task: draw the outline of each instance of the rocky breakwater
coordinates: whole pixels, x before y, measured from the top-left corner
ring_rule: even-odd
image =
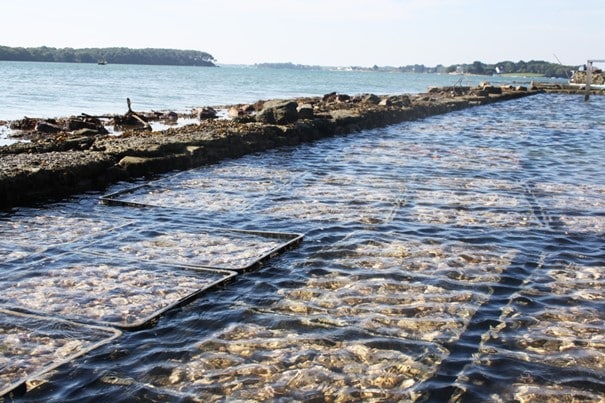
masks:
[[[92,189],[99,189],[113,182],[180,169],[187,169],[280,146],[297,144],[335,135],[340,135],[416,119],[494,102],[517,98],[537,93],[522,87],[496,87],[487,84],[477,87],[448,87],[432,88],[426,94],[381,96],[369,94],[353,96],[335,93],[319,97],[284,100],[260,101],[252,105],[234,105],[229,107],[229,119],[203,119],[199,123],[156,132],[142,131],[127,131],[117,136],[104,133],[100,130],[54,130],[35,137],[31,142],[23,142],[0,147],[0,208],[7,208],[74,194]]]

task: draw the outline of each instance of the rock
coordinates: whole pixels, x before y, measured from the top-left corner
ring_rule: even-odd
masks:
[[[85,128],[90,129],[94,129],[95,125],[78,118],[69,118],[66,123],[67,130],[69,131],[73,131],[83,129]]]
[[[86,136],[86,137],[90,136],[94,136],[100,134],[98,130],[86,128],[82,128],[82,129],[72,131],[72,134],[78,136]]]
[[[377,95],[371,94],[365,94],[364,96],[363,94],[361,101],[365,103],[372,104],[376,105],[380,103],[380,99]]]
[[[35,126],[35,131],[43,133],[50,133],[48,134],[57,133],[63,131],[63,127],[60,126],[56,124],[51,121],[38,121]]]
[[[108,132],[101,121],[97,118],[91,117],[80,118],[72,117],[67,120],[65,125],[68,131],[76,132],[82,130],[86,129],[95,131],[95,134],[107,134]]]
[[[23,119],[11,122],[10,127],[11,129],[16,130],[29,131],[34,130],[35,127],[38,120],[32,118],[24,117]]]
[[[380,100],[379,105],[383,106],[406,107],[410,106],[411,105],[411,101],[409,97],[404,95],[400,95],[402,96],[392,96],[384,97],[384,98]]]
[[[334,102],[336,98],[337,93],[335,92],[330,92],[332,93],[325,94],[322,98],[322,102],[326,103],[327,102]]]
[[[322,101],[326,103],[337,102],[348,102],[352,99],[349,95],[345,94],[337,94],[336,92],[332,92],[323,96]]]
[[[215,109],[211,107],[203,107],[198,109],[194,112],[197,118],[200,120],[216,119],[217,117],[217,113]]]
[[[143,164],[149,160],[149,158],[133,156],[124,156],[118,163],[119,166],[123,168],[127,168],[128,166],[135,165]]]
[[[297,102],[289,100],[277,100],[273,101],[268,101],[264,103],[263,108],[256,116],[256,121],[269,124],[276,124],[283,125],[296,122],[298,119]]]
[[[178,115],[176,112],[172,111],[167,111],[169,112],[165,112],[160,115],[160,120],[164,121],[165,122],[177,122],[178,120]]]
[[[249,115],[256,111],[256,109],[254,105],[249,104],[246,104],[242,105],[237,105],[231,106],[228,110],[228,117],[233,118],[241,118]]]
[[[260,111],[256,116],[256,121],[259,122],[263,123],[272,124],[276,123],[273,109],[268,108]]]
[[[494,94],[498,95],[502,94],[502,88],[493,86],[485,86],[484,85],[483,90],[487,92],[487,94]]]
[[[301,119],[313,119],[314,115],[314,110],[313,105],[309,104],[302,104],[304,105],[300,105],[297,109],[298,113],[298,118]]]
[[[348,125],[357,122],[361,120],[361,115],[358,111],[346,109],[339,109],[330,112],[330,114],[337,125]]]
[[[90,129],[82,129],[78,130],[74,130],[73,132],[70,133],[73,134],[75,136],[82,136],[84,137],[95,136],[103,133],[99,133],[99,131],[98,130]]]

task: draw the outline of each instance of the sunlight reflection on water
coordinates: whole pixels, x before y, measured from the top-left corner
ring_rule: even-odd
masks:
[[[539,95],[526,99],[492,105],[255,155],[173,175],[166,175],[139,188],[119,183],[107,192],[126,190],[117,199],[159,206],[147,208],[97,205],[96,193],[40,209],[21,209],[2,218],[1,229],[23,248],[14,261],[0,264],[5,282],[11,275],[46,256],[85,250],[118,258],[130,246],[121,227],[131,223],[152,235],[164,228],[226,227],[307,234],[300,246],[268,261],[260,270],[239,275],[234,282],[160,318],[153,328],[136,331],[57,370],[46,385],[31,392],[32,399],[85,400],[93,396],[154,400],[289,399],[414,400],[446,394],[469,401],[482,400],[584,399],[598,402],[605,385],[603,376],[605,320],[605,253],[603,246],[605,191],[604,167],[603,123],[597,113],[605,101],[598,97],[589,106],[570,96]],[[162,255],[162,242],[147,242],[148,255]],[[3,236],[0,250],[8,256],[11,246]],[[178,244],[181,232],[173,231],[169,241]],[[62,236],[62,242],[48,243],[55,234]],[[105,246],[95,252],[92,238]],[[182,264],[187,253],[172,258]],[[28,240],[42,247],[27,249]]]

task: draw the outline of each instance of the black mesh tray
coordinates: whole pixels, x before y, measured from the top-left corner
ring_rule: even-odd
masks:
[[[73,360],[113,340],[122,334],[119,330],[105,327],[85,325],[64,320],[23,313],[0,308],[0,397],[11,394],[18,395],[25,393],[30,385],[41,378],[45,373]]]
[[[135,207],[163,207],[159,204],[147,203],[129,200],[129,196],[135,195],[144,192],[152,192],[160,190],[162,188],[148,184],[145,184],[136,186],[118,191],[113,193],[102,196],[99,199],[102,204],[111,205]]]
[[[303,240],[304,234],[220,228],[188,225],[174,222],[165,222],[160,224],[148,225],[144,223],[134,224],[124,227],[120,233],[108,239],[102,239],[87,246],[86,250],[94,253],[118,255],[124,257],[166,263],[176,264],[188,267],[244,272],[258,267],[267,260],[299,244]]]
[[[207,269],[197,269],[157,263],[124,259],[113,256],[104,256],[82,253],[71,253],[39,261],[15,270],[0,278],[0,287],[3,291],[0,295],[0,304],[5,307],[51,317],[57,317],[78,322],[104,326],[110,326],[133,330],[150,326],[161,314],[170,309],[186,303],[235,276],[236,272]]]

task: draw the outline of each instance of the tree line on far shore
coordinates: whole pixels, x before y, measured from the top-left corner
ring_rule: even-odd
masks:
[[[428,67],[422,64],[418,64],[396,67],[388,66],[384,67],[380,67],[376,65],[372,67],[363,67],[353,66],[348,69],[356,71],[410,72],[417,73],[435,73],[448,74],[453,73],[483,75],[508,74],[513,75],[531,75],[560,78],[569,78],[573,70],[577,70],[577,66],[567,66],[544,61],[532,61],[527,62],[523,61],[516,62],[508,61],[504,61],[494,64],[487,64],[477,61],[469,64],[449,65],[451,66],[438,65],[434,67]],[[268,68],[311,69],[324,69],[327,67],[311,66],[289,63],[262,63],[256,65],[257,67]]]
[[[560,64],[543,61],[538,61],[532,60],[527,62],[523,61],[514,62],[512,61],[503,61],[493,64],[488,64],[478,61],[468,64],[460,64],[447,66],[439,65],[435,67],[426,67],[423,65],[411,65],[398,67],[397,70],[403,72],[432,73],[452,74],[456,73],[463,74],[486,75],[506,74],[515,75],[531,75],[558,78],[569,78],[573,70],[577,70],[577,66],[567,66]]]
[[[85,63],[131,64],[158,65],[203,66],[215,66],[216,59],[207,52],[191,50],[163,49],[154,48],[134,49],[121,47],[107,48],[81,48],[83,49],[42,47],[30,48],[0,46],[0,61],[25,61],[48,62]],[[455,73],[485,75],[506,74],[529,75],[562,78],[569,78],[577,66],[569,66],[543,61],[526,61],[515,62],[504,61],[493,64],[488,64],[478,61],[468,64],[462,64],[446,66],[440,64],[434,67],[429,67],[419,64],[396,67],[381,67],[377,66],[369,67],[352,67],[348,69],[363,71],[376,71],[430,73]],[[289,63],[260,63],[255,66],[267,68],[324,69],[328,67],[311,66]]]
[[[447,73],[454,73],[460,71],[470,74],[484,75],[505,74],[524,74],[539,75],[547,77],[563,78],[570,77],[572,71],[578,66],[566,66],[559,64],[543,61],[536,61],[532,60],[527,62],[523,61],[516,62],[508,61],[504,61],[494,64],[486,64],[478,61],[468,64],[449,66],[446,70]]]
[[[215,60],[213,56],[205,52],[192,50],[160,49],[155,48],[135,49],[121,47],[109,48],[84,48],[80,49],[43,47],[29,48],[0,46],[0,61],[56,62],[75,63],[130,64],[157,65],[204,66],[215,66]]]

